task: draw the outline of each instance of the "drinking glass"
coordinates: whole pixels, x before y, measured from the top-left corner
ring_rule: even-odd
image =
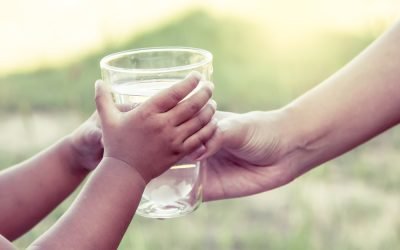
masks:
[[[139,104],[158,92],[185,78],[190,72],[195,71],[200,72],[203,80],[211,81],[212,71],[212,54],[205,50],[195,48],[179,47],[159,47],[157,48],[144,48],[121,52],[109,55],[103,58],[100,63],[103,80],[111,86],[114,102],[118,104],[128,104],[134,106]],[[185,215],[194,211],[202,201],[202,191],[200,162],[190,160],[185,158],[158,177],[149,182],[146,187],[137,210],[137,214],[151,218],[171,218]]]

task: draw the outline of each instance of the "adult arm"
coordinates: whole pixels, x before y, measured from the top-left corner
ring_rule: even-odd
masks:
[[[282,112],[287,113],[287,122],[292,124],[289,132],[292,136],[292,141],[296,142],[296,146],[293,150],[297,167],[308,169],[344,153],[391,127],[398,124],[400,119],[400,23],[399,22],[346,66],[328,79],[284,108]]]
[[[219,132],[207,143],[208,152],[202,158],[213,155],[203,161],[208,172],[203,186],[206,200],[212,200],[237,197],[263,192],[286,184],[307,171],[350,150],[400,122],[400,22],[398,22],[348,64],[326,80],[281,109],[270,111],[257,111],[243,114],[219,113]]]

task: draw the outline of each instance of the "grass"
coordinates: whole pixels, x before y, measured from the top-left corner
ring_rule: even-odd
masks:
[[[333,249],[396,249],[400,244],[400,199],[399,165],[400,135],[399,130],[392,131],[352,152],[315,170],[286,187],[253,197],[203,204],[199,210],[187,217],[169,220],[152,220],[136,217],[133,221],[121,244],[120,249],[157,249],[162,250],[199,249],[271,249],[275,250],[294,249]],[[240,20],[214,17],[202,11],[195,11],[153,30],[137,35],[118,45],[109,45],[96,53],[59,68],[45,68],[32,72],[22,72],[0,78],[0,109],[4,112],[18,112],[24,114],[35,112],[62,112],[72,110],[86,114],[93,111],[93,82],[100,77],[99,61],[103,56],[116,51],[141,47],[176,45],[205,48],[214,54],[214,81],[216,85],[215,97],[221,109],[240,111],[259,109],[265,110],[280,107],[324,79],[347,62],[375,38],[367,32],[352,34],[328,30],[314,39],[306,40],[297,46],[277,48],[272,42],[273,34],[253,25]],[[75,193],[29,233],[15,243],[22,249],[52,225],[68,207],[76,194]],[[12,155],[0,151],[0,166],[8,166],[25,159],[38,149]]]

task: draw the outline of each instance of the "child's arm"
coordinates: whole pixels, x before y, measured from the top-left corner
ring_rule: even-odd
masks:
[[[126,229],[131,221],[137,207],[146,184],[135,168],[121,161],[111,158],[106,157],[101,162],[98,167],[94,172],[74,203],[55,225],[50,228],[46,233],[33,243],[30,249],[116,249],[123,236]]]
[[[2,235],[10,240],[14,240],[30,229],[51,211],[61,202],[78,186],[88,173],[88,169],[94,168],[100,160],[102,155],[101,134],[100,130],[96,127],[95,114],[91,118],[70,135],[62,139],[46,150],[36,156],[21,163],[5,170],[0,173],[0,235]]]
[[[5,238],[1,235],[0,236],[0,249],[3,250],[15,250],[14,246]]]
[[[72,206],[53,227],[31,245],[30,249],[116,249],[134,214],[145,186],[151,179],[163,173],[170,166],[181,158],[197,149],[200,153],[205,150],[202,146],[214,133],[216,126],[211,120],[215,110],[215,104],[207,104],[212,92],[212,84],[204,85],[194,94],[183,100],[198,85],[199,79],[196,75],[192,76],[157,95],[135,109],[125,113],[121,113],[114,107],[110,94],[102,83],[96,85],[96,102],[102,126],[104,142],[104,158]]]

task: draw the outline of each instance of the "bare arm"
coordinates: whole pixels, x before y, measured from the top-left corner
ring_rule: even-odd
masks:
[[[203,157],[213,155],[204,161],[208,171],[204,186],[205,200],[212,200],[244,196],[262,192],[284,185],[311,169],[350,150],[400,122],[400,22],[386,32],[351,62],[328,79],[279,110],[254,112],[243,114],[219,113],[219,132],[208,143],[208,151]]]
[[[287,114],[287,122],[293,124],[289,129],[289,134],[293,135],[291,140],[295,141],[298,147],[294,153],[297,162],[306,169],[317,165],[341,154],[366,141],[372,137],[399,123],[400,117],[400,22],[388,31],[345,67],[321,84],[296,100],[283,109]]]
[[[4,170],[0,174],[0,234],[11,240],[16,239],[30,229],[57,206],[61,202],[78,186],[88,173],[87,170],[77,168],[74,164],[74,154],[70,144],[69,138],[64,138],[40,154],[22,163]]]
[[[69,135],[65,137],[39,154],[15,166],[8,168],[0,173],[0,234],[11,240],[16,239],[30,229],[51,211],[71,193],[81,182],[90,170],[96,167],[102,156],[101,132],[97,125],[97,117],[95,112],[90,118]]]
[[[28,249],[117,249],[118,245],[131,221],[139,202],[146,183],[135,169],[124,162],[111,158],[104,158],[74,203],[60,221],[41,237],[32,244]]]
[[[13,250],[15,249],[13,245],[12,245],[10,241],[9,241],[1,235],[0,236],[0,249],[5,250]]]
[[[151,179],[160,175],[176,162],[186,155],[201,147],[203,142],[210,138],[215,131],[216,127],[215,123],[209,123],[215,111],[215,106],[207,104],[212,92],[212,85],[209,83],[203,86],[195,93],[184,100],[183,99],[194,90],[199,82],[200,78],[193,75],[183,81],[153,97],[133,110],[126,112],[119,112],[113,103],[112,98],[105,85],[98,83],[96,90],[96,103],[102,126],[104,142],[104,157],[99,166],[69,210],[63,215],[57,223],[31,245],[29,249],[80,249],[84,250],[93,249],[116,249],[124,234],[134,214],[145,186]]]

